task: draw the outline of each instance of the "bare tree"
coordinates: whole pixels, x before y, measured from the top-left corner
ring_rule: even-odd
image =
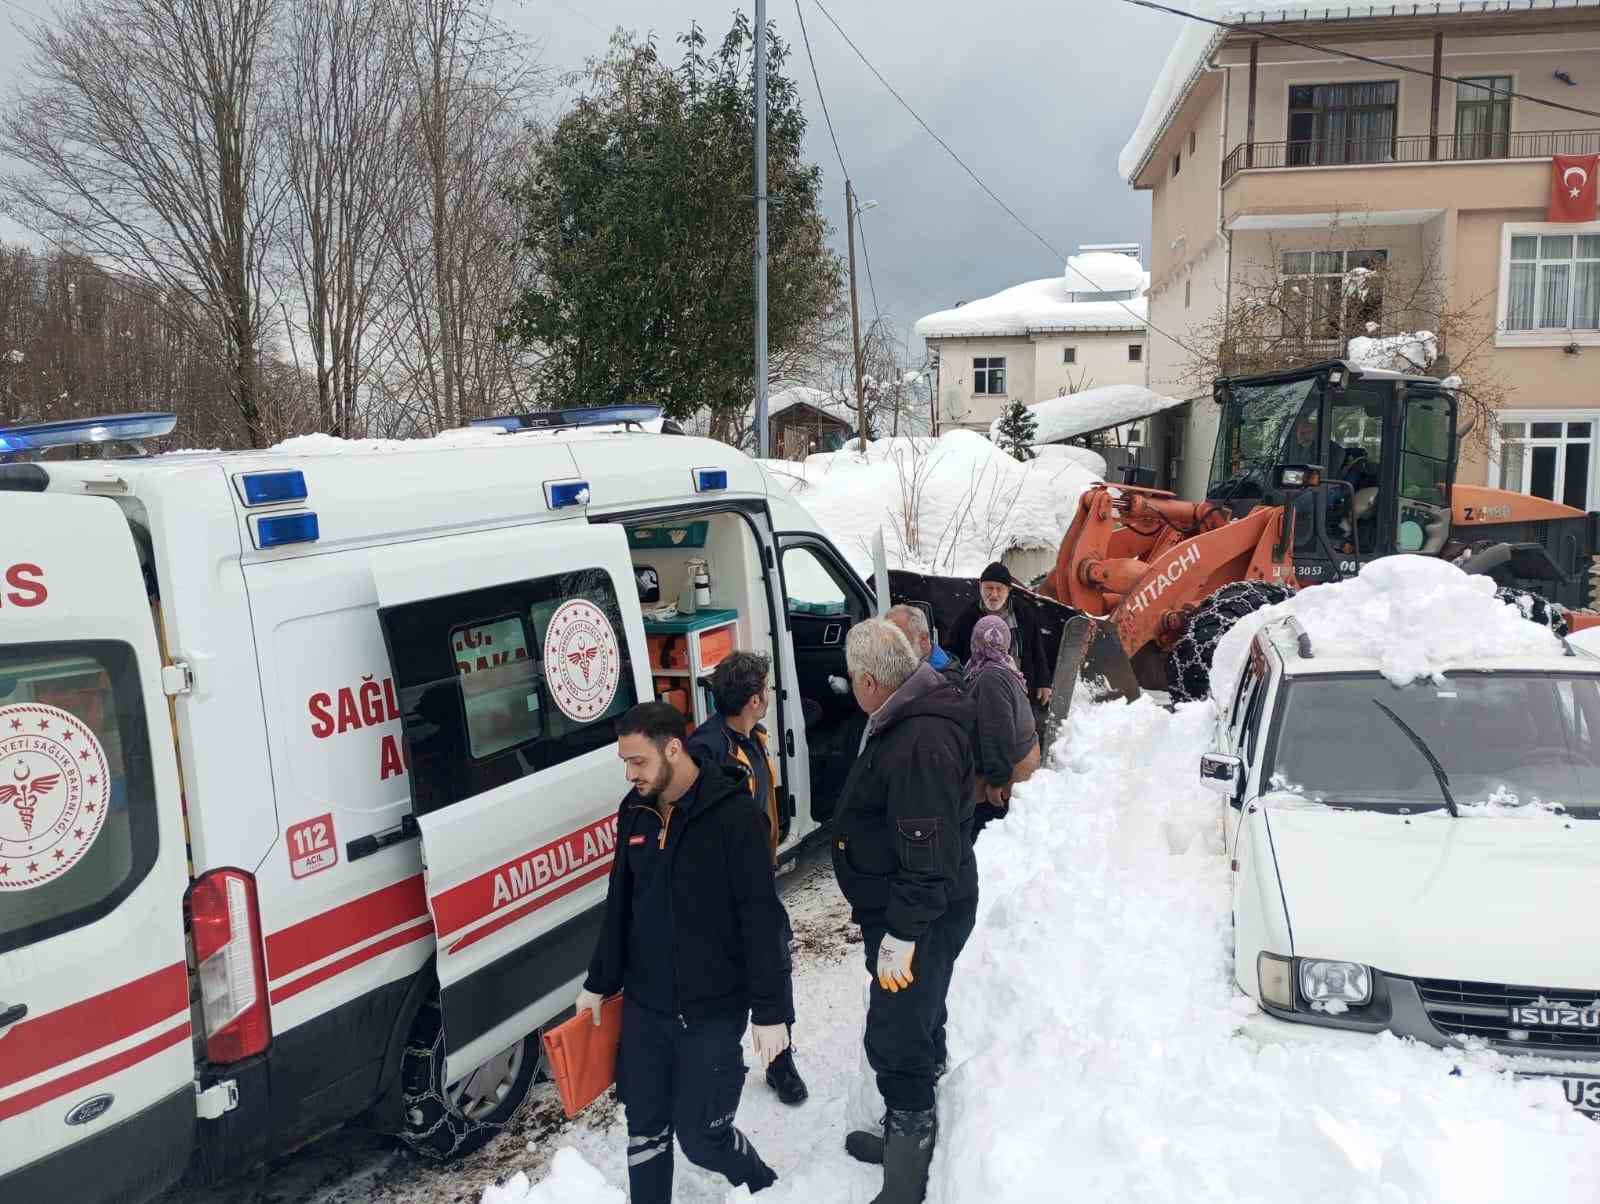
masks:
[[[370,343],[378,314],[377,289],[386,251],[384,215],[396,182],[401,119],[398,20],[391,0],[298,0],[286,23],[286,63],[277,80],[277,128],[289,193],[282,230],[286,253],[301,295],[292,315],[302,321],[317,386],[315,429],[343,436],[364,430],[360,411],[364,386],[375,358]]]
[[[158,287],[159,295],[183,299],[170,312],[206,331],[228,376],[229,392],[252,445],[264,442],[256,379],[267,304],[265,263],[282,193],[265,152],[263,72],[279,0],[89,0],[28,32],[34,78],[0,120],[0,150],[25,166],[0,181],[6,211],[25,226]]]
[[[517,172],[528,145],[528,105],[543,80],[524,47],[492,17],[488,0],[411,0],[404,8],[401,31],[408,159],[402,165],[405,175],[391,191],[385,226],[393,278],[386,284],[393,300],[394,350],[392,393],[404,416],[394,420],[438,429],[459,424],[508,400],[518,383],[518,355],[497,339],[497,328],[515,292],[515,220],[502,185]]]

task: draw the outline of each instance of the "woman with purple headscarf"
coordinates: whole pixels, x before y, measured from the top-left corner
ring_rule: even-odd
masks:
[[[1003,616],[992,614],[980,618],[972,629],[966,673],[968,695],[978,706],[974,751],[978,770],[974,838],[990,820],[1003,817],[1008,810],[1012,786],[1027,779],[1038,767],[1040,754],[1035,722],[1026,687],[1026,680],[1010,656],[1011,632]]]

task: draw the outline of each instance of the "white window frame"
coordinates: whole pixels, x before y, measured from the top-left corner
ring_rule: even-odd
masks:
[[[973,356],[973,396],[978,397],[1006,397],[1008,382],[1008,356]],[[991,387],[994,372],[1000,373],[1000,386],[997,390]],[[985,388],[979,389],[980,373],[985,384]]]
[[[1571,235],[1600,235],[1600,221],[1585,223],[1506,223],[1502,224],[1499,269],[1495,345],[1503,347],[1564,347],[1575,343],[1579,345],[1600,345],[1600,329],[1551,328],[1527,330],[1508,330],[1510,257],[1511,241],[1514,236]],[[1571,290],[1569,285],[1568,303],[1570,316]]]
[[[1510,422],[1534,423],[1539,422],[1590,422],[1591,437],[1586,441],[1579,437],[1568,436],[1564,425],[1560,436],[1534,438],[1530,436],[1516,441],[1526,447],[1554,447],[1558,449],[1552,501],[1563,505],[1566,465],[1565,447],[1570,443],[1588,442],[1590,448],[1589,473],[1583,509],[1592,509],[1600,491],[1600,410],[1543,409],[1539,410],[1502,410],[1496,415],[1491,434],[1488,485],[1500,488],[1504,442],[1501,425]],[[1524,456],[1523,481],[1527,481],[1532,469],[1532,456]],[[1524,485],[1508,486],[1504,487],[1531,497]]]
[[[1369,246],[1328,250],[1316,248],[1288,248],[1281,250],[1278,265],[1280,278],[1286,282],[1293,281],[1310,282],[1301,286],[1302,316],[1306,337],[1313,341],[1325,339],[1324,335],[1313,329],[1316,317],[1320,316],[1316,310],[1319,300],[1318,288],[1322,281],[1336,281],[1340,297],[1346,300],[1343,287],[1351,272],[1359,263],[1352,264],[1353,257],[1364,255],[1383,258],[1379,271],[1386,271],[1391,264],[1391,253],[1387,247]],[[1340,255],[1342,267],[1339,272],[1321,272],[1315,270],[1316,256],[1323,253]],[[1306,254],[1310,256],[1313,270],[1305,272],[1290,271],[1286,258],[1293,254]],[[1340,309],[1341,322],[1345,310]]]

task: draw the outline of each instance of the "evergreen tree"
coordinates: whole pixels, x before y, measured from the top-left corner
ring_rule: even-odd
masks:
[[[741,425],[754,396],[754,102],[751,69],[754,29],[742,13],[714,51],[698,29],[677,39],[684,53],[676,70],[661,62],[654,43],[618,34],[606,58],[591,62],[589,93],[537,140],[533,166],[512,194],[522,223],[518,265],[528,281],[501,334],[540,353],[539,402],[546,406],[643,403],[660,405],[669,417],[685,418],[709,407],[713,433],[726,437]],[[784,72],[788,47],[769,31],[768,113],[769,253],[769,348],[775,358],[803,337],[837,304],[842,276],[819,205],[820,169],[801,158],[805,121],[794,80]]]
[[[1026,462],[1034,459],[1033,443],[1037,432],[1037,420],[1031,410],[1020,400],[1013,400],[1005,410],[1000,420],[997,433],[997,442],[1000,447],[1019,461]]]

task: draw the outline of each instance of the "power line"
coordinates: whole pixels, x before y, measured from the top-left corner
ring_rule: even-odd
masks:
[[[1122,0],[1126,3],[1235,32],[1242,32],[1294,46],[1383,68],[1459,84],[1466,83],[1482,88],[1471,79],[1440,73],[1436,78],[1432,71],[1336,48],[1276,33],[1258,26],[1229,22],[1204,16],[1150,0]],[[1600,118],[1600,111],[1583,108],[1512,90],[1495,87],[1491,90],[1495,96],[1514,97],[1535,104],[1583,116]]]
[[[955,161],[978,186],[987,195],[1023,229],[1068,267],[1068,257],[1028,223],[997,194],[984,181],[943,138],[939,136],[872,63],[828,11],[821,0],[812,1],[867,68],[929,136]],[[1186,352],[1203,360],[1209,358],[1174,335],[1151,323],[1147,311],[1143,316],[1119,298],[1111,298],[1109,302],[1121,308],[1142,327],[1161,335]],[[1104,288],[1078,268],[1072,267],[1074,274],[1102,293],[1121,291]]]

